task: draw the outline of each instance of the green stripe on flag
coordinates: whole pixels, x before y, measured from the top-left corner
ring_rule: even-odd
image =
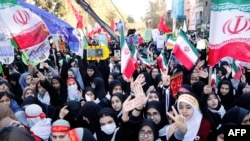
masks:
[[[0,63],[0,73],[1,75],[3,71],[2,64],[3,63]]]
[[[191,41],[189,41],[187,36],[186,33],[185,34],[183,30],[180,30],[179,35],[180,36],[183,38],[190,47],[195,55],[198,56],[199,54],[197,50],[193,45],[193,44],[189,42]]]
[[[8,3],[17,4],[17,0],[0,0],[0,4]]]
[[[230,10],[236,9],[237,10],[244,12],[250,12],[250,8],[249,7],[250,5],[249,0],[212,0],[211,6],[211,10],[214,11]]]

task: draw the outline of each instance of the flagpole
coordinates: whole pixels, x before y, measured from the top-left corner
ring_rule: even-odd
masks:
[[[168,67],[173,54],[173,50],[172,48],[171,52],[168,63],[167,62],[167,67]]]
[[[214,67],[210,66],[209,67],[208,81],[208,85],[211,86],[212,78],[212,68]]]

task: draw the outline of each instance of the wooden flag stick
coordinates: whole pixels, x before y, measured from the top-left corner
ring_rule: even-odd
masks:
[[[214,67],[210,66],[209,67],[208,81],[208,85],[211,86],[212,78],[212,68]]]

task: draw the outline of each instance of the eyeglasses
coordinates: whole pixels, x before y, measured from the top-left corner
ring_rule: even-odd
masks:
[[[147,115],[146,115],[148,119],[152,117],[155,118],[156,118],[160,115],[158,114],[160,113],[156,112],[151,113],[147,112]]]
[[[153,135],[153,131],[148,131],[140,130],[139,132],[139,136],[141,136],[141,137],[146,135],[150,137],[154,136]]]

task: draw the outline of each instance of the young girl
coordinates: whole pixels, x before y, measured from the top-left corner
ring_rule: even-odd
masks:
[[[172,107],[172,108],[174,112],[174,116],[169,113],[166,114],[175,121],[174,122],[173,124],[176,124],[177,129],[173,132],[175,133],[169,137],[166,138],[171,141],[179,140],[186,141],[191,141],[195,140],[204,141],[208,141],[208,137],[211,126],[211,124],[208,120],[204,118],[201,112],[199,103],[197,98],[198,97],[191,93],[183,93],[178,97],[177,102],[177,106],[178,114],[174,107]],[[167,132],[168,134],[168,130],[167,128]]]

